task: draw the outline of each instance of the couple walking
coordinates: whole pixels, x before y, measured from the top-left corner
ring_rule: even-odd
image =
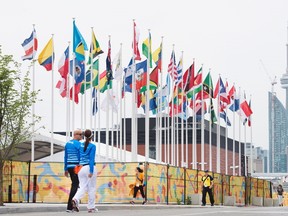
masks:
[[[73,139],[67,142],[65,146],[64,165],[65,176],[68,177],[68,173],[72,182],[69,196],[67,206],[67,212],[71,212],[75,211],[79,212],[79,202],[82,197],[88,192],[88,203],[87,205],[88,213],[93,213],[99,210],[95,207],[95,196],[96,190],[97,170],[95,165],[95,161],[96,147],[91,141],[93,135],[91,130],[85,130],[84,134],[79,129],[74,131],[73,135]],[[84,135],[84,142],[80,142],[83,135]]]

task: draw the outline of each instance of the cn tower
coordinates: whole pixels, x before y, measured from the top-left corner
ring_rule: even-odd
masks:
[[[286,73],[284,74],[283,75],[281,79],[280,78],[281,86],[281,87],[285,89],[286,91],[286,110],[288,110],[288,25],[287,27],[287,44],[286,42],[287,57],[286,55],[287,60]]]

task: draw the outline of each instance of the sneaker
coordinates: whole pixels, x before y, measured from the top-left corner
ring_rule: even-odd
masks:
[[[93,213],[98,212],[98,209],[96,208],[92,208],[94,209],[88,209],[88,213]]]
[[[205,204],[200,205],[203,206],[205,206]]]
[[[130,201],[130,204],[134,205],[136,203],[134,201]]]
[[[67,209],[66,212],[69,213],[73,213],[75,211]]]
[[[72,203],[73,209],[74,211],[79,212],[79,205],[77,200],[76,199],[72,199]]]
[[[211,204],[211,206],[214,206],[214,204]]]
[[[148,202],[146,200],[142,202],[142,205],[144,205]]]

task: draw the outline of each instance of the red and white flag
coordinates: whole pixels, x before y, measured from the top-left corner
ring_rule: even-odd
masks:
[[[248,118],[252,113],[253,115],[253,113],[246,100],[244,100],[240,105],[241,115],[241,117],[243,113],[244,116],[242,117]]]
[[[133,33],[134,31],[133,38],[133,49],[134,59],[137,60],[141,60],[140,52],[138,46],[140,33],[138,28],[137,27],[135,22],[134,21],[134,26]]]
[[[36,31],[34,28],[29,38],[25,39],[23,43],[21,44],[24,49],[25,53],[25,55],[21,57],[23,61],[26,60],[31,60],[35,57],[37,49],[38,49],[38,41],[36,35]]]

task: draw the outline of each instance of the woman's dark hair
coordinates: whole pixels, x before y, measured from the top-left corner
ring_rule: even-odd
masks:
[[[139,167],[135,168],[139,171],[138,172],[142,173],[144,171]]]
[[[85,152],[87,148],[89,143],[91,140],[93,135],[91,130],[87,129],[86,129],[84,133],[85,140],[84,151]]]

